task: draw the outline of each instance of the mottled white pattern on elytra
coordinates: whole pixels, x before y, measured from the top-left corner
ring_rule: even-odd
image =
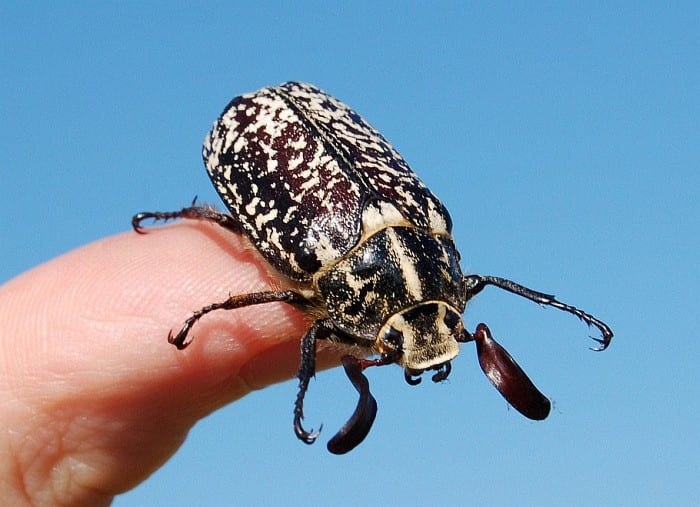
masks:
[[[290,222],[290,221],[296,212],[297,208],[297,206],[289,206],[287,209],[285,214],[282,220],[285,224]]]
[[[334,247],[333,244],[327,236],[320,236],[313,241],[316,247],[315,253],[322,265],[327,265],[332,263],[341,257],[344,252]]]
[[[318,125],[329,125],[332,137],[350,153],[359,171],[372,170],[365,175],[371,181],[381,181],[388,188],[382,189],[371,186],[381,192],[391,190],[395,191],[398,203],[404,211],[416,211],[422,216],[415,219],[420,222],[420,217],[426,221],[416,225],[428,228],[437,234],[449,234],[449,219],[445,219],[447,212],[442,205],[416,176],[395,149],[375,130],[363,119],[343,103],[313,87],[302,83],[288,83],[280,87],[301,107],[308,111],[311,119]],[[442,210],[437,214],[429,214],[429,208]]]
[[[395,206],[390,203],[383,201],[377,202],[370,202],[363,211],[362,220],[363,232],[365,236],[369,236],[382,229],[391,226],[404,226],[410,224]]]
[[[382,136],[346,105],[313,86],[299,83],[287,83],[234,98],[204,141],[203,158],[216,189],[245,233],[266,259],[283,274],[297,280],[307,280],[320,268],[335,262],[357,244],[361,235],[390,225],[409,224],[438,235],[450,236],[451,221],[444,207],[416,176],[401,157]],[[374,201],[385,203],[363,214],[366,204]]]
[[[266,214],[258,214],[255,219],[255,224],[257,228],[262,228],[265,223],[273,221],[277,217],[278,213],[278,209],[272,209]],[[273,231],[270,236],[276,235],[277,237],[280,233],[274,234],[277,231]]]

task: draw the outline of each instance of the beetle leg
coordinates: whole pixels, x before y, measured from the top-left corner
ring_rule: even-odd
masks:
[[[369,432],[376,416],[377,404],[369,389],[369,383],[362,371],[368,367],[390,364],[395,362],[395,356],[385,355],[378,359],[360,359],[350,355],[345,355],[342,359],[343,366],[348,377],[360,395],[357,405],[351,417],[329,441],[327,445],[328,450],[334,454],[344,454],[353,449],[363,441]]]
[[[328,321],[322,320],[316,320],[302,338],[301,343],[301,351],[300,366],[297,375],[299,382],[297,395],[294,406],[294,417],[293,424],[295,433],[300,440],[305,443],[312,444],[316,439],[322,428],[322,424],[317,432],[309,431],[304,429],[301,422],[303,418],[303,401],[311,378],[315,376],[316,344],[317,340],[327,338],[333,334],[333,327]]]
[[[548,416],[551,406],[550,402],[536,387],[521,368],[504,348],[494,340],[489,329],[486,324],[480,323],[473,335],[467,335],[464,341],[476,340],[477,352],[480,366],[492,384],[510,404],[523,415],[534,420],[543,420]]]
[[[132,218],[132,227],[138,233],[145,233],[144,229],[141,224],[144,220],[151,219],[155,221],[166,221],[179,218],[211,221],[235,233],[241,233],[244,231],[232,215],[220,212],[211,206],[206,205],[200,206],[195,206],[196,196],[192,202],[191,206],[183,208],[179,211],[167,212],[143,212],[135,214]]]
[[[292,290],[285,291],[268,291],[231,296],[225,301],[206,306],[195,312],[187,319],[179,332],[175,335],[170,331],[168,335],[168,342],[174,345],[181,350],[185,348],[191,343],[192,339],[187,339],[189,332],[194,324],[203,316],[215,310],[229,310],[247,306],[275,302],[284,302],[292,304],[301,304],[307,301],[300,293]]]
[[[554,307],[572,314],[576,316],[590,326],[592,325],[598,328],[602,334],[602,338],[591,338],[601,345],[597,347],[592,347],[592,350],[599,351],[605,350],[609,345],[613,337],[613,333],[609,326],[603,322],[589,314],[575,307],[556,300],[555,296],[539,292],[525,287],[510,280],[492,276],[473,275],[463,276],[463,284],[466,294],[466,300],[468,300],[482,290],[487,285],[492,285],[528,299],[537,303]]]

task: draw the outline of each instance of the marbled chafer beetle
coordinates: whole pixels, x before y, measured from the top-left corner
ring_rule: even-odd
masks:
[[[353,415],[327,445],[332,454],[349,452],[367,436],[378,409],[363,371],[366,367],[395,363],[403,367],[406,381],[415,386],[423,372],[433,370],[432,381],[446,380],[461,343],[475,341],[480,367],[509,403],[528,418],[542,420],[550,413],[550,403],[508,354],[492,337],[486,324],[479,324],[473,334],[465,329],[461,315],[470,299],[490,284],[533,301],[563,310],[598,328],[602,335],[596,350],[605,350],[614,335],[609,327],[591,315],[546,295],[500,277],[462,274],[451,232],[451,215],[382,135],[346,105],[310,84],[291,82],[233,98],[204,141],[203,158],[210,178],[231,214],[221,213],[208,206],[192,206],[173,212],[144,212],[133,216],[132,225],[140,233],[142,220],[185,218],[211,221],[235,233],[243,233],[272,268],[291,282],[293,289],[237,295],[205,307],[191,315],[177,334],[170,333],[167,339],[179,349],[187,347],[189,330],[200,318],[211,311],[281,301],[318,316],[301,340],[301,359],[298,374],[299,388],[294,411],[295,435],[308,444],[318,436],[302,427],[304,396],[315,370],[316,341],[331,340],[363,347],[367,356],[344,355],[341,363],[360,396]]]

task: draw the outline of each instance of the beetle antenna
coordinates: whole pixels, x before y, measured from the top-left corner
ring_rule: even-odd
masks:
[[[471,337],[476,341],[478,358],[482,370],[492,384],[510,404],[523,415],[534,420],[544,420],[548,415],[551,408],[551,403],[537,388],[521,368],[504,348],[494,340],[489,329],[485,324],[481,323],[477,327],[476,331]]]
[[[332,454],[344,454],[353,449],[362,442],[369,432],[375,419],[377,411],[377,404],[369,389],[369,382],[362,372],[366,366],[384,364],[381,360],[377,361],[359,359],[350,355],[344,355],[342,359],[342,364],[349,379],[360,395],[356,408],[351,417],[331,439],[326,446]]]

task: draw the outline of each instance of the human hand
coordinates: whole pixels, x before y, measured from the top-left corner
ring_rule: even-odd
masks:
[[[144,480],[179,448],[193,424],[212,411],[257,389],[293,377],[299,364],[299,340],[311,320],[290,306],[277,303],[213,313],[199,321],[191,333],[195,340],[186,351],[178,351],[165,340],[169,329],[177,331],[187,315],[206,304],[225,300],[228,295],[267,289],[276,284],[265,271],[257,255],[239,237],[217,227],[198,222],[183,222],[138,235],[132,232],[105,239],[73,251],[25,273],[0,286],[0,393],[2,438],[0,460],[0,505],[108,505],[116,494],[129,490]],[[338,354],[319,349],[318,368],[338,363]]]

